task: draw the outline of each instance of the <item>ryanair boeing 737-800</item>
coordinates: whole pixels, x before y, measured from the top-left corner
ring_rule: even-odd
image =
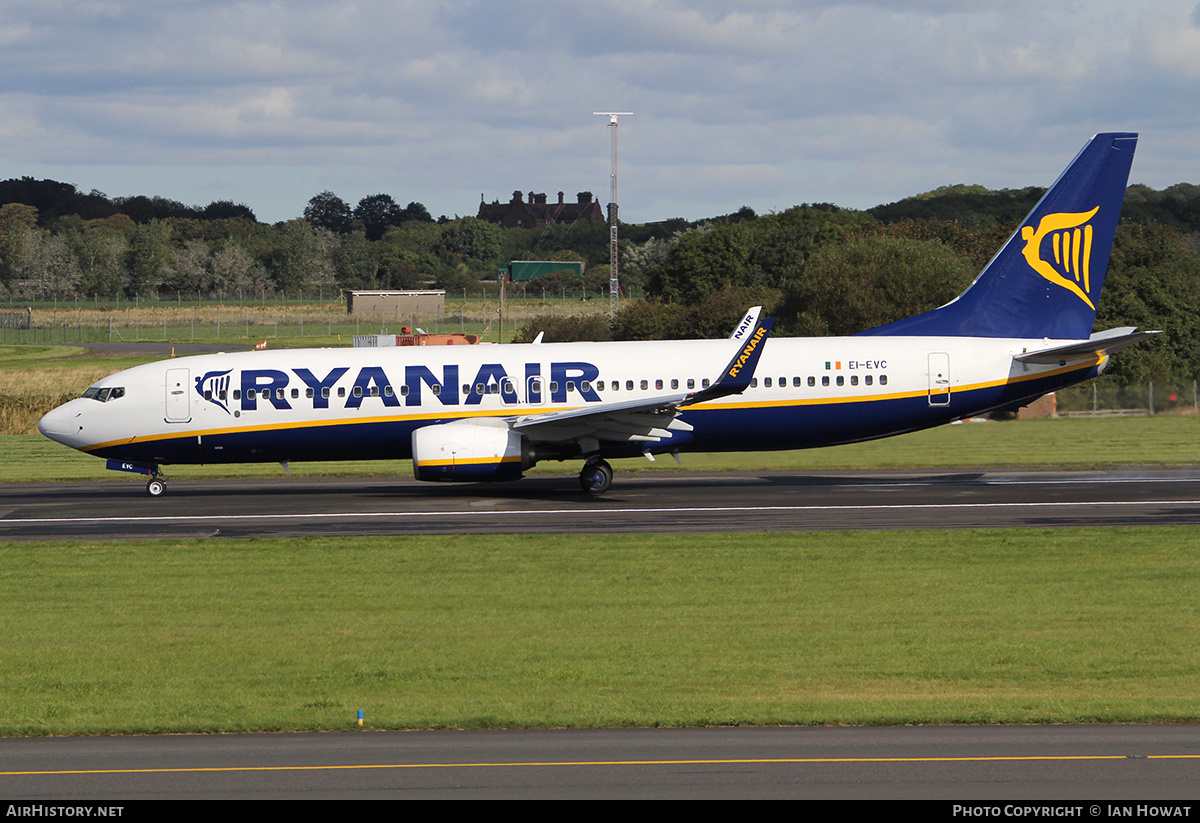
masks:
[[[108,460],[108,468],[145,473],[151,496],[165,490],[161,466],[178,464],[411,458],[417,479],[435,481],[515,480],[540,460],[583,460],[580,485],[592,494],[608,490],[613,478],[608,458],[685,452],[796,449],[848,443],[915,431],[996,409],[1009,408],[1102,373],[1112,353],[1157,333],[1127,328],[1091,333],[1138,135],[1106,132],[1089,142],[965,293],[941,308],[848,337],[768,339],[772,322],[752,308],[729,339],[719,340],[286,350],[201,355],[143,365],[108,376],[42,418],[38,430],[58,442]]]

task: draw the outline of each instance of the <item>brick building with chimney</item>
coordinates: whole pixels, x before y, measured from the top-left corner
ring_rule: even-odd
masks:
[[[527,201],[521,191],[514,191],[512,198],[507,204],[502,204],[497,200],[490,204],[483,202],[482,194],[477,218],[507,228],[535,228],[557,223],[562,224],[572,224],[579,221],[606,222],[603,210],[591,192],[579,192],[575,203],[564,203],[564,193],[559,191],[557,203],[547,203],[547,194],[529,192]]]

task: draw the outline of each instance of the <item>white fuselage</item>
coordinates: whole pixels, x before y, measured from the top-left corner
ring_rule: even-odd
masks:
[[[716,377],[736,345],[727,340],[284,350],[213,354],[167,360],[122,371],[98,382],[88,393],[112,397],[79,397],[48,414],[38,426],[47,436],[74,448],[109,458],[157,464],[411,457],[411,433],[419,427],[473,419],[514,420],[545,412],[659,397],[701,388]],[[742,393],[679,409],[678,417],[691,429],[653,440],[606,440],[599,445],[602,455],[618,457],[646,452],[794,449],[864,440],[924,428],[1023,401],[1094,375],[1106,359],[1101,355],[1069,366],[1016,363],[1012,357],[1059,341],[953,337],[862,337],[773,339],[766,343],[751,386]],[[571,438],[553,428],[526,436],[548,446]]]

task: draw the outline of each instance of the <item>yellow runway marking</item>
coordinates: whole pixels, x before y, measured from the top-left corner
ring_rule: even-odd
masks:
[[[0,772],[0,776],[36,776],[106,774],[176,774],[180,773],[306,771],[383,769],[507,768],[606,766],[724,765],[821,764],[1003,762],[1130,760],[1177,760],[1200,759],[1200,754],[1192,755],[1133,755],[995,756],[922,757],[802,758],[671,760],[545,761],[517,762],[487,762],[286,766],[249,766],[119,769],[26,771]]]

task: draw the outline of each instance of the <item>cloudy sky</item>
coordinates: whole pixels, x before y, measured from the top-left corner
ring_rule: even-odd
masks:
[[[610,129],[593,111],[633,111],[620,120],[620,198],[623,221],[722,215],[747,204],[761,213],[811,201],[863,208],[956,182],[981,183],[993,188],[1048,185],[1093,132],[1135,130],[1142,134],[1131,180],[1160,188],[1180,181],[1200,182],[1200,6],[1196,0],[1085,0],[877,0],[870,2],[754,0],[599,0],[550,2],[405,0],[222,2],[218,0],[0,0],[0,177],[49,177],[112,195],[155,194],[196,205],[233,199],[270,222],[298,217],[311,196],[327,188],[350,202],[384,191],[402,204],[420,200],[435,215],[474,215],[481,199],[506,201],[514,190],[575,194],[589,189],[608,202]]]

